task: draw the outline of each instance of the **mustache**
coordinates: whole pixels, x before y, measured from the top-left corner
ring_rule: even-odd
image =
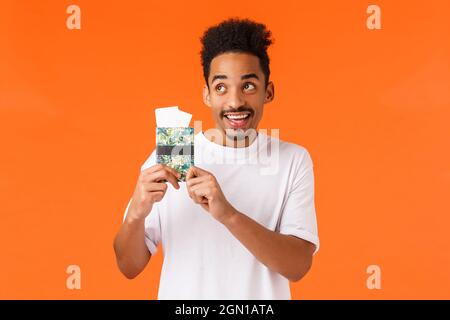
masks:
[[[225,113],[232,112],[249,112],[251,117],[252,116],[254,115],[254,110],[248,107],[243,106],[236,109],[234,109],[222,110],[220,115],[221,115],[222,119],[224,117]]]

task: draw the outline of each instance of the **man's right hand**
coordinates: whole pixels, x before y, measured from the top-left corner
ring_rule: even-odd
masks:
[[[126,219],[138,220],[145,219],[150,212],[154,203],[162,200],[168,187],[166,181],[170,182],[176,189],[179,189],[178,179],[180,175],[176,170],[163,164],[156,164],[142,171],[139,176]]]

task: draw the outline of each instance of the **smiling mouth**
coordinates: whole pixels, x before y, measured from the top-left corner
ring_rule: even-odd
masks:
[[[230,126],[231,127],[235,129],[241,128],[245,126],[248,122],[251,116],[251,112],[247,111],[243,111],[245,112],[228,112],[224,113],[224,117],[227,121]]]

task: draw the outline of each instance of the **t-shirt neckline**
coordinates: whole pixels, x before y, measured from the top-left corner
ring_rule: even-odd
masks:
[[[246,147],[241,147],[237,148],[228,146],[221,145],[211,141],[205,136],[203,131],[199,131],[198,135],[200,142],[207,146],[211,150],[215,152],[228,158],[243,158],[247,156],[255,155],[258,151],[258,147],[261,143],[262,133],[257,132],[257,135],[250,145]]]

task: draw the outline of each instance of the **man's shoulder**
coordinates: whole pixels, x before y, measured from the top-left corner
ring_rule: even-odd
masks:
[[[271,149],[275,149],[273,151],[279,150],[280,157],[286,157],[301,161],[307,158],[310,159],[310,154],[307,148],[300,144],[293,142],[283,140],[278,137],[275,137],[263,134],[262,138],[267,140],[268,144],[269,144]]]

